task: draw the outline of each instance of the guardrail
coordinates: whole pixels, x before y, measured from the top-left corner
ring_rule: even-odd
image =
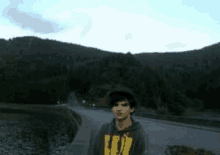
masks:
[[[214,120],[207,118],[201,118],[199,119],[195,117],[191,116],[175,116],[171,115],[153,114],[145,112],[137,112],[133,115],[135,116],[144,117],[155,119],[161,121],[159,122],[163,121],[165,123],[171,124],[175,124],[179,126],[188,127],[192,128],[205,130],[209,131],[220,132],[220,121],[218,120]]]

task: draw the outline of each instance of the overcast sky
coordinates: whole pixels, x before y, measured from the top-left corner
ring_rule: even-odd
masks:
[[[92,0],[49,0],[2,0],[0,7],[1,14],[0,21],[0,38],[6,39],[23,36],[36,36],[42,38],[49,39],[78,44],[86,46],[93,47],[113,52],[121,52],[125,53],[129,51],[132,53],[153,52],[184,51],[203,48],[205,46],[220,42],[220,8],[220,0],[130,0]]]

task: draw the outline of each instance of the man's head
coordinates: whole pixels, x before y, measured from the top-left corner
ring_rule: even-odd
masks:
[[[132,116],[134,114],[135,110],[138,106],[138,104],[134,94],[131,90],[111,90],[107,95],[107,103],[112,110],[115,115],[116,118],[121,119],[126,119],[128,117]]]

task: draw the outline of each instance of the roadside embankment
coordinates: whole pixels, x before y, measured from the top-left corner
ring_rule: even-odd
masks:
[[[41,113],[54,114],[62,116],[72,121],[71,124],[73,124],[72,116],[73,117],[76,119],[78,124],[81,125],[82,122],[81,121],[80,115],[70,110],[65,106],[61,105],[38,105],[34,104],[32,105],[24,104],[6,103],[0,103],[0,112],[5,113],[17,113],[34,114]],[[2,118],[0,118],[0,119],[4,119]],[[16,119],[15,117],[14,119]]]
[[[1,139],[6,139],[1,142],[0,154],[16,153],[12,150],[16,151],[19,150],[19,144],[23,146],[23,154],[34,153],[42,153],[48,152],[48,148],[50,153],[55,155],[62,154],[73,140],[77,133],[79,128],[82,123],[81,116],[64,106],[54,105],[25,105],[16,104],[0,103],[0,133]],[[48,146],[47,150],[45,146]],[[22,142],[21,144],[18,142]]]

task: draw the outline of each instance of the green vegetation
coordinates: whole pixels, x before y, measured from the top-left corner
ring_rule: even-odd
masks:
[[[220,49],[218,44],[198,50],[175,53],[143,53],[133,55],[129,52],[125,54],[105,51],[93,48],[89,48],[78,45],[49,40],[45,40],[35,37],[19,37],[11,40],[9,45],[6,40],[1,40],[0,81],[1,88],[0,101],[6,103],[29,104],[54,105],[59,101],[66,104],[70,92],[75,92],[91,103],[98,102],[100,100],[104,101],[105,94],[109,89],[102,89],[102,86],[109,85],[113,88],[119,85],[133,90],[142,106],[156,110],[159,113],[167,113],[175,115],[182,115],[187,108],[191,108],[198,113],[208,109],[216,109],[216,104],[212,101],[217,99],[217,93],[220,88],[219,76],[217,76],[219,72],[218,59],[217,55]],[[195,67],[186,67],[191,65]]]

